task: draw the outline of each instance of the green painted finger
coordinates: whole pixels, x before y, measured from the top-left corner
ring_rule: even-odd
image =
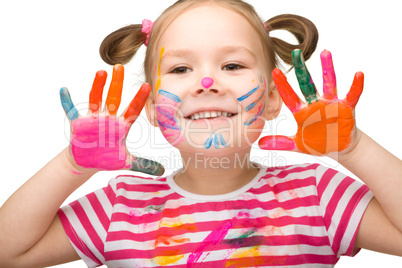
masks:
[[[296,49],[292,51],[292,57],[293,63],[300,88],[306,100],[309,104],[318,98],[317,93],[317,91],[311,76],[305,64],[305,61],[301,50],[300,49]]]
[[[163,175],[164,171],[164,166],[159,163],[158,162],[143,158],[139,157],[131,156],[131,164],[129,170],[136,171],[152,175],[154,175],[158,176]]]

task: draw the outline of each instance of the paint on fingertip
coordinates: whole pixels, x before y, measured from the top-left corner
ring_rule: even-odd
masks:
[[[60,97],[62,106],[66,114],[70,121],[72,121],[78,118],[79,116],[79,114],[73,103],[71,99],[71,97],[67,88],[64,87],[60,89]]]

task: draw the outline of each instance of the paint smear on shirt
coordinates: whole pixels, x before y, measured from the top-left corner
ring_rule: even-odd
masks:
[[[224,238],[227,234],[229,230],[232,226],[232,223],[229,219],[221,224],[204,239],[197,248],[194,253],[190,254],[190,255],[187,261],[187,267],[192,267],[194,263],[196,263],[200,258],[208,246],[219,244]]]

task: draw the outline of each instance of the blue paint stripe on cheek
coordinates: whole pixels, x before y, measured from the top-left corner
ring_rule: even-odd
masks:
[[[167,91],[159,89],[158,94],[160,94],[174,101],[179,103],[183,101],[176,95]]]
[[[245,111],[247,112],[253,108],[254,108],[257,103],[262,99],[265,93],[265,91],[263,91],[260,97],[255,101],[246,107]]]
[[[212,138],[211,137],[209,138],[205,141],[204,146],[207,150],[208,149],[211,147],[212,143]]]
[[[221,133],[219,136],[221,144],[225,147],[227,147],[228,146],[223,137]]]
[[[162,127],[166,129],[181,130],[181,127],[177,125],[167,124],[169,123],[164,123],[157,119],[158,124]]]
[[[71,97],[67,88],[64,87],[60,89],[60,97],[62,106],[70,121],[72,121],[78,118],[79,116],[79,114],[73,103],[71,99]]]
[[[264,106],[256,115],[244,122],[244,126],[245,125],[247,126],[251,124],[255,121],[261,116],[265,109],[265,103]]]
[[[258,86],[255,88],[254,88],[247,93],[242,96],[236,99],[239,101],[242,101],[246,99],[251,95],[256,92],[256,90],[260,87]]]

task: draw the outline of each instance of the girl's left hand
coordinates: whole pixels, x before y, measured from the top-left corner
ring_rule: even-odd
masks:
[[[323,96],[319,96],[311,77],[306,67],[301,50],[294,50],[292,53],[293,62],[299,85],[307,103],[304,103],[292,89],[283,73],[278,69],[274,69],[272,74],[279,93],[287,107],[291,110],[298,125],[298,129],[296,135],[292,137],[280,136],[265,136],[259,140],[259,148],[267,150],[286,150],[321,156],[336,152],[346,153],[353,149],[358,140],[358,131],[356,127],[354,116],[354,109],[358,101],[363,89],[364,77],[363,73],[357,72],[350,90],[345,99],[339,100],[337,96],[336,81],[331,53],[325,49],[321,54],[321,58],[323,74]]]

